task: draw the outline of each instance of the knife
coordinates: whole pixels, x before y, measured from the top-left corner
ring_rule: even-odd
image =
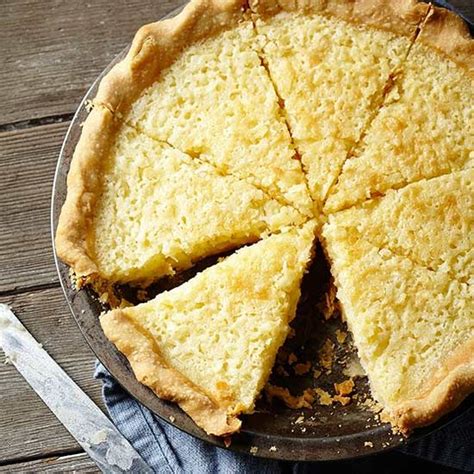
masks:
[[[0,304],[0,346],[3,350],[8,360],[12,363],[42,400],[82,447],[102,472],[111,473],[154,473],[151,469],[101,410],[93,402],[59,366],[25,328],[6,304]]]

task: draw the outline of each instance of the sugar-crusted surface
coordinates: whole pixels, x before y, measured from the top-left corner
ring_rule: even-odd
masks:
[[[442,365],[460,346],[471,338],[474,330],[474,312],[472,304],[474,294],[472,286],[454,279],[447,272],[430,270],[415,264],[408,258],[398,256],[386,249],[379,248],[369,243],[360,236],[347,237],[345,230],[334,223],[328,223],[323,230],[327,251],[332,263],[332,270],[338,289],[337,294],[364,368],[368,375],[373,393],[389,413],[399,404],[423,396],[438,373],[443,371]]]
[[[228,407],[228,413],[249,412],[253,410],[255,400],[270,374],[278,350],[286,338],[289,328],[289,323],[294,316],[300,293],[301,280],[311,256],[314,237],[314,221],[309,221],[304,227],[270,237],[250,246],[241,249],[223,261],[207,269],[181,286],[158,296],[153,300],[135,307],[123,309],[123,313],[152,337],[165,362],[176,369],[220,404]]]
[[[127,126],[123,126],[117,137],[103,172],[103,188],[98,203],[91,236],[94,260],[102,277],[108,280],[124,282],[150,280],[190,266],[196,261],[209,255],[254,241],[267,233],[277,231],[289,225],[300,224],[306,219],[293,208],[282,205],[248,183],[229,176],[221,176],[212,166],[198,161],[164,144],[159,143]]]
[[[406,63],[399,81],[369,129],[367,135],[356,151],[355,157],[346,162],[333,193],[329,197],[325,208],[328,213],[347,207],[393,188],[400,188],[411,182],[440,175],[474,166],[474,80],[467,70],[421,43],[416,43]]]
[[[405,256],[422,266],[435,270],[439,269],[450,273],[452,277],[465,281],[473,280],[474,270],[474,168],[435,178],[414,183],[398,191],[391,190],[383,197],[368,201],[363,204],[332,215],[328,221],[336,225],[341,236],[345,233],[348,241],[354,241],[358,235],[379,248],[386,248],[400,256]]]
[[[256,51],[256,39],[252,24],[248,21],[215,37],[192,45],[183,51],[179,58],[168,68],[163,71],[157,81],[143,93],[133,106],[127,120],[153,137],[167,141],[181,150],[216,165],[221,170],[251,181],[276,197],[282,197],[308,215],[312,215],[312,204],[300,161],[294,158],[295,153],[272,85]]]
[[[324,199],[331,185],[337,177],[347,155],[359,138],[366,124],[381,102],[384,89],[392,72],[405,56],[411,43],[411,39],[368,27],[354,25],[338,19],[315,14],[281,13],[266,20],[257,20],[256,25],[271,75],[279,94],[283,98],[286,112],[296,146],[302,157],[313,199],[320,204]]]

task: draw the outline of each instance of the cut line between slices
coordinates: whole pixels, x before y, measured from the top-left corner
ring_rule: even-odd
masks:
[[[424,23],[429,16],[433,5],[430,3],[424,16],[417,25],[411,42],[405,54],[397,65],[391,71],[382,90],[375,93],[371,100],[371,106],[372,112],[364,125],[361,133],[358,138],[349,151],[345,159],[339,167],[337,176],[330,186],[324,198],[322,206],[323,212],[327,200],[338,183],[346,162],[354,157],[356,151],[365,137],[371,126],[383,107],[388,96],[395,86],[400,77],[403,75],[403,67],[407,60],[420,34]]]

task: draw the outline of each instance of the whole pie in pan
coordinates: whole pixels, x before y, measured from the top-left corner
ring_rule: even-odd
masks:
[[[111,70],[102,81],[77,145],[68,177],[68,191],[55,238],[58,256],[70,266],[79,285],[89,284],[104,297],[121,284],[144,288],[160,279],[191,267],[202,259],[225,252],[232,254],[179,286],[137,306],[120,306],[100,316],[105,334],[128,359],[138,379],[162,398],[177,402],[208,434],[227,435],[239,430],[241,413],[251,413],[288,333],[300,294],[301,280],[312,259],[314,242],[320,241],[329,260],[341,308],[376,400],[383,406],[383,416],[404,433],[436,421],[474,391],[474,293],[472,285],[474,254],[474,43],[464,23],[452,13],[415,0],[192,0],[177,17],[141,27],[125,59]]]

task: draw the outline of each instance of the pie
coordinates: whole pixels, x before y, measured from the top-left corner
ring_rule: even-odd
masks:
[[[110,110],[99,107],[92,111],[91,118],[118,126],[107,155],[101,164],[102,181],[99,193],[100,197],[94,205],[94,224],[80,229],[86,251],[77,264],[71,262],[76,273],[97,274],[103,279],[112,282],[143,284],[190,267],[198,259],[255,241],[268,233],[305,222],[305,217],[293,207],[283,205],[252,185],[229,175],[223,175],[210,165],[195,159],[163,142],[156,141],[125,125],[115,124]],[[72,168],[70,177],[77,182],[81,171]],[[75,259],[75,253],[68,254],[68,249],[63,250],[59,239],[59,251]],[[71,245],[71,242],[63,240],[63,245]],[[84,153],[92,151],[89,146]]]
[[[101,317],[101,324],[107,337],[126,355],[139,381],[150,387],[158,396],[175,401],[202,427],[210,434],[223,435],[235,432],[240,426],[239,413],[252,413],[257,396],[265,384],[272,369],[278,350],[287,337],[290,323],[294,316],[299,298],[301,281],[311,256],[314,239],[314,221],[310,221],[301,228],[294,228],[285,233],[275,234],[250,246],[243,248],[214,266],[208,268],[181,286],[160,294],[155,299],[131,308],[115,309]]]
[[[128,359],[138,379],[161,397],[176,402],[208,433],[227,436],[240,428],[239,414],[251,413],[272,369],[278,349],[284,343],[300,294],[301,280],[312,259],[314,242],[320,241],[330,262],[341,308],[376,400],[383,406],[383,416],[404,433],[436,421],[474,391],[474,296],[473,292],[474,162],[474,43],[464,23],[452,13],[415,0],[192,0],[177,17],[141,27],[125,59],[113,68],[101,82],[72,161],[68,179],[68,192],[56,232],[56,249],[60,258],[70,265],[79,285],[90,284],[99,294],[124,284],[140,288],[189,268],[208,256],[232,253],[179,286],[137,306],[115,308],[100,317],[105,334]]]
[[[107,79],[103,81],[96,100],[115,112],[123,113],[127,123],[159,141],[165,142],[191,156],[210,163],[223,173],[246,179],[257,187],[295,207],[311,217],[313,205],[308,193],[307,184],[273,87],[254,46],[255,34],[251,21],[242,21],[242,1],[194,3],[178,21],[166,21],[144,27],[138,32],[127,60],[111,72]]]
[[[457,17],[445,15],[442,10],[434,9],[429,21],[425,23],[403,66],[399,81],[386,97],[379,112],[353,153],[354,159],[346,161],[333,192],[326,202],[326,211],[331,212],[350,206],[372,196],[385,193],[388,189],[398,189],[414,181],[474,167],[474,134],[465,132],[473,129],[474,121],[474,108],[466,105],[473,101],[473,86],[474,60],[471,38],[457,36],[455,26]],[[439,54],[438,49],[444,50],[444,55]]]
[[[458,171],[435,178],[414,182],[399,190],[390,190],[382,197],[372,199],[343,211],[330,215],[327,227],[336,226],[339,233],[344,232],[346,241],[353,242],[362,238],[377,247],[387,249],[396,254],[410,259],[416,264],[434,271],[442,271],[463,282],[473,283],[474,271],[474,188],[474,167],[463,171]]]
[[[453,408],[474,389],[474,363],[472,355],[474,327],[473,244],[472,231],[474,220],[474,169],[411,184],[401,190],[388,193],[383,197],[332,215],[322,231],[345,319],[352,333],[362,365],[369,375],[373,395],[384,406],[386,416],[403,430],[421,425]]]
[[[419,22],[425,12],[426,4],[415,5],[410,1],[358,1],[354,2],[346,1],[309,2],[306,6],[304,2],[275,2],[271,0],[255,0],[255,10],[258,14],[255,24],[262,46],[262,55],[279,96],[284,102],[286,115],[295,145],[300,155],[312,197],[320,210],[346,159],[383,101],[388,92],[387,88],[401,67],[415,36]]]

